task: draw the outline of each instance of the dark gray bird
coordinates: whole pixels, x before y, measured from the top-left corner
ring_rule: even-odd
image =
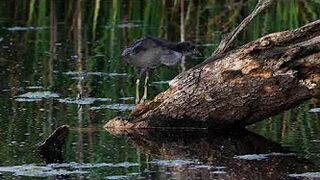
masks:
[[[178,43],[169,41],[165,39],[154,37],[143,37],[133,42],[130,47],[128,47],[123,50],[121,55],[123,60],[130,64],[134,67],[138,77],[136,83],[136,103],[139,103],[139,89],[140,79],[145,77],[144,86],[144,93],[142,98],[140,102],[143,102],[147,97],[147,84],[150,72],[158,67],[162,65],[173,66],[177,64],[181,61],[182,57],[199,53],[192,42],[180,42]]]

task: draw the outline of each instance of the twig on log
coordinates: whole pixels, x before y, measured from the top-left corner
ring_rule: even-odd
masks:
[[[203,67],[204,65],[221,58],[225,56],[224,55],[225,51],[229,48],[231,44],[237,36],[253,19],[256,16],[261,12],[267,8],[272,4],[274,0],[259,0],[253,11],[231,32],[225,35],[216,49],[208,58],[198,65],[191,69],[195,69],[198,68],[202,66]],[[196,85],[193,91],[197,90],[203,69],[201,68],[199,72],[198,73],[198,77],[196,80]]]
[[[272,4],[274,0],[259,0],[253,11],[231,32],[225,35],[221,41],[219,45],[210,57],[209,57],[204,61],[200,64],[201,66],[208,63],[213,61],[217,59],[217,57],[222,55],[230,46],[231,44],[237,36],[253,19],[256,16],[261,12],[267,8]]]

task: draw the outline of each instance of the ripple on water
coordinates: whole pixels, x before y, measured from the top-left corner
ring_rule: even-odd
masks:
[[[249,160],[261,160],[266,159],[272,156],[294,156],[297,154],[293,153],[280,153],[272,152],[274,153],[264,154],[253,154],[241,155],[233,157],[236,159]]]
[[[98,98],[92,97],[88,97],[86,98],[77,99],[73,98],[69,98],[59,99],[59,102],[69,104],[74,104],[87,105],[92,104],[96,102],[107,102],[113,100],[109,98]]]
[[[169,84],[171,80],[167,80],[165,81],[156,81],[151,83],[151,86],[156,86],[165,85],[169,85]]]
[[[320,172],[304,172],[306,173],[296,174],[289,174],[289,177],[300,178],[309,178],[307,179],[312,178],[320,178]]]
[[[134,100],[135,98],[131,96],[129,97],[120,97],[119,100],[125,100],[123,101],[130,100]]]
[[[80,174],[84,174],[89,172],[85,171],[75,170],[57,169],[55,169],[49,166],[40,166],[32,164],[25,164],[27,165],[13,166],[0,167],[0,172],[3,172],[12,173],[17,176],[21,176],[38,177],[46,177],[60,175]]]
[[[233,157],[236,159],[249,160],[261,160],[266,159],[268,158],[266,154],[251,154],[247,155],[242,155]]]
[[[34,90],[38,90],[43,89],[43,86],[29,86],[25,88],[27,89]]]
[[[310,109],[309,112],[318,113],[320,113],[320,108],[312,108],[314,109]]]
[[[188,165],[197,163],[197,161],[185,160],[154,160],[149,163],[151,163],[156,164],[160,166],[167,166],[171,167],[180,166]]]
[[[115,163],[81,163],[71,162],[69,163],[59,163],[49,164],[48,166],[55,168],[60,168],[77,169],[82,169],[99,168],[105,167],[120,168],[127,168],[136,166],[140,166],[139,165],[138,163],[125,162],[119,163],[113,164]]]
[[[15,27],[10,27],[6,29],[9,31],[15,31],[13,32],[22,31],[34,31],[48,29],[47,27],[41,27],[25,26],[26,27],[20,26],[13,26]]]
[[[108,109],[112,110],[125,111],[130,111],[136,106],[133,104],[112,104],[108,105],[103,105],[89,108],[91,109],[89,110],[93,110],[93,111],[97,110]]]
[[[104,27],[108,29],[110,28],[114,28],[114,27],[122,29],[120,28],[138,28],[143,27],[142,23],[140,22],[126,22],[128,23],[124,23],[115,25],[108,25]]]
[[[126,73],[113,73],[97,72],[82,72],[71,71],[67,72],[63,73],[63,74],[71,76],[86,76],[90,75],[95,76],[108,76],[112,77],[117,76],[128,76],[128,74]]]
[[[20,102],[35,102],[42,101],[42,99],[36,98],[31,98],[33,99],[27,98],[16,98],[15,101]]]
[[[139,166],[139,164],[137,163],[126,162],[114,164],[115,163],[80,163],[70,162],[72,163],[50,164],[44,166],[32,164],[28,164],[15,166],[6,166],[0,167],[0,172],[3,173],[12,173],[17,176],[41,177],[47,177],[59,175],[83,174],[87,174],[91,172],[89,170],[97,168],[127,168]]]
[[[130,178],[128,176],[120,175],[118,176],[106,176],[105,179],[110,180],[125,180]]]
[[[51,92],[52,91],[38,91],[34,92],[28,92],[24,94],[16,96],[15,99],[16,101],[23,102],[30,102],[39,101],[43,99],[52,98],[58,98],[59,96],[59,94]]]

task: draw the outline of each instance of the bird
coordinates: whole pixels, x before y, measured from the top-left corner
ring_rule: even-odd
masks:
[[[173,42],[159,37],[145,36],[147,37],[142,37],[136,40],[128,47],[122,50],[121,57],[125,62],[133,66],[137,75],[136,86],[136,94],[135,103],[138,104],[144,102],[147,98],[147,85],[149,77],[150,72],[155,69],[162,65],[169,66],[173,66],[179,64],[183,56],[189,56],[193,55],[200,54],[193,43],[188,41],[180,42]],[[141,101],[139,97],[140,80],[145,77],[144,84],[144,92]]]

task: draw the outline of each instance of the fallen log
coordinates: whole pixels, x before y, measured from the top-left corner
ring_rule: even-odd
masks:
[[[118,127],[125,128],[176,127],[201,127],[220,128],[245,126],[262,120],[294,107],[306,100],[314,97],[317,93],[315,91],[320,79],[320,19],[297,29],[290,31],[279,32],[267,35],[255,41],[250,42],[235,50],[214,57],[214,61],[209,58],[206,62],[179,75],[170,82],[170,88],[157,96],[151,101],[139,105],[133,110],[128,118],[118,117],[108,122],[105,127],[110,128]]]

